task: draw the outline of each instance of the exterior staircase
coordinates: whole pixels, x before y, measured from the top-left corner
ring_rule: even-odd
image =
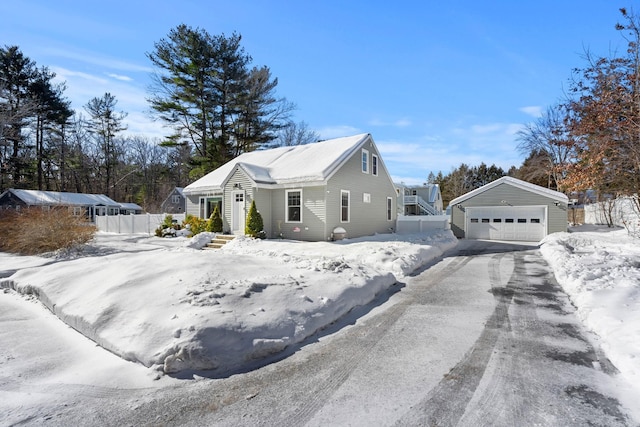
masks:
[[[421,197],[416,195],[411,196],[404,196],[404,201],[405,205],[417,205],[424,214],[431,215],[438,215],[435,209]]]
[[[225,245],[227,243],[235,238],[235,235],[216,235],[212,241],[205,246],[204,249],[218,249]]]

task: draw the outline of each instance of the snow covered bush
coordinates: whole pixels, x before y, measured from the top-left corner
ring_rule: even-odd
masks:
[[[174,223],[173,216],[171,215],[166,215],[164,219],[162,224],[158,226],[158,227],[155,231],[155,235],[158,237],[176,237],[178,233],[182,228],[180,224]]]
[[[196,217],[190,214],[188,214],[183,222],[184,227],[190,229],[192,235],[196,235],[203,232],[207,230],[207,220]]]
[[[0,225],[3,230],[3,236],[0,240],[0,250],[2,251],[29,255],[40,254],[69,248],[86,243],[92,240],[97,228],[83,217],[75,216],[66,208],[53,208],[46,210],[39,208],[30,208],[19,211],[11,210],[0,211]]]

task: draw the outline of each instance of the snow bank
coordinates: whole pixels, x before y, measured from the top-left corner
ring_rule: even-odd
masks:
[[[558,281],[569,295],[577,310],[577,314],[584,324],[601,338],[603,347],[608,357],[627,379],[637,388],[640,396],[640,242],[632,238],[623,230],[606,232],[588,232],[556,233],[545,238],[541,243],[541,252],[554,271]]]
[[[50,258],[1,255],[0,286],[35,295],[62,320],[105,348],[122,357],[171,374],[185,371],[216,370],[222,374],[241,368],[247,364],[281,351],[290,345],[301,341],[339,319],[355,307],[369,303],[379,293],[456,245],[457,241],[449,230],[426,234],[405,236],[381,235],[368,238],[313,243],[281,240],[258,240],[240,237],[217,251],[200,250],[212,237],[204,234],[190,239],[183,237],[164,239],[146,236],[99,233],[95,241],[78,253]]]

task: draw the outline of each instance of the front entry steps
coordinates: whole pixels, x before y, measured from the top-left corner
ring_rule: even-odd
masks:
[[[216,235],[212,241],[205,246],[204,249],[218,249],[225,245],[227,243],[235,238],[235,235]]]

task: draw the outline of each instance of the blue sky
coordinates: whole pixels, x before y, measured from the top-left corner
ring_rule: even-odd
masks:
[[[463,162],[474,166],[483,162],[507,168],[521,165],[523,158],[516,150],[515,132],[565,95],[573,68],[585,66],[584,49],[601,56],[626,49],[626,43],[614,26],[621,21],[620,7],[633,8],[633,3],[617,3],[610,0],[464,1],[322,1],[246,0],[120,1],[100,2],[78,1],[21,0],[0,2],[0,44],[17,46],[40,66],[47,66],[68,84],[66,94],[77,111],[92,98],[110,92],[116,96],[119,108],[128,113],[128,133],[161,137],[163,129],[148,118],[147,92],[152,68],[145,54],[173,28],[182,23],[207,30],[211,35],[241,33],[245,50],[253,57],[253,66],[267,65],[279,82],[277,93],[296,104],[295,121],[304,121],[324,139],[366,132],[371,133],[394,180],[412,184],[424,182],[430,171],[447,173]]]

